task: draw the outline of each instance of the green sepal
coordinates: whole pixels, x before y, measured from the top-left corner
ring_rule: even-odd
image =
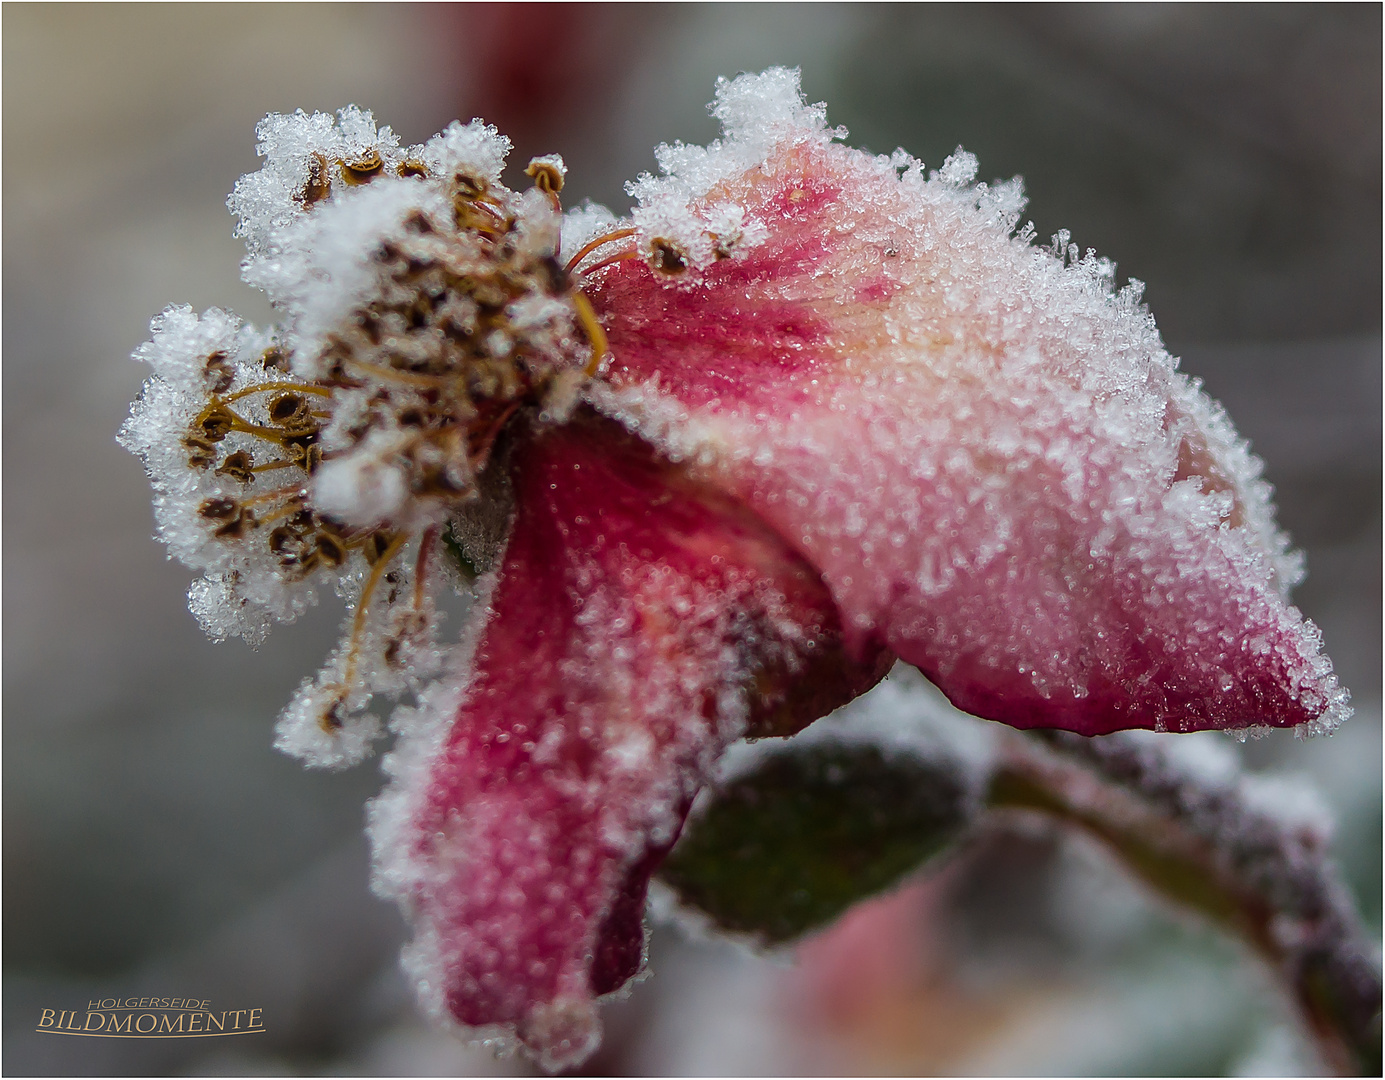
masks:
[[[769,946],[786,942],[830,923],[855,903],[887,889],[949,847],[965,829],[974,807],[960,771],[945,761],[885,752],[873,745],[817,742],[774,753],[748,774],[733,779],[711,793],[711,801],[690,822],[659,874],[684,903],[705,913],[723,930],[753,935]]]

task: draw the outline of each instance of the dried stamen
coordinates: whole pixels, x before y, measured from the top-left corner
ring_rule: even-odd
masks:
[[[229,454],[215,471],[216,475],[229,477],[243,484],[248,484],[254,480],[255,470],[252,456],[248,451],[242,450]]]
[[[331,733],[341,728],[341,719],[335,712],[345,698],[354,679],[368,605],[385,569],[409,539],[409,535],[400,533],[375,562],[364,586],[355,612],[341,686],[341,692],[330,707],[323,713],[320,722],[324,731]]]
[[[583,276],[589,276],[610,265],[623,261],[639,258],[639,253],[635,248],[630,248],[600,261],[582,271]]]
[[[270,401],[267,407],[267,412],[271,423],[281,427],[290,428],[300,425],[309,418],[310,408],[306,399],[299,392],[283,391],[276,394]]]
[[[573,292],[572,299],[574,309],[591,346],[591,356],[583,372],[588,376],[594,376],[600,368],[601,363],[608,351],[608,342],[603,329],[587,297],[580,290]]]
[[[327,388],[313,385],[290,382],[269,382],[248,387],[220,399],[220,404],[229,404],[254,394],[280,390],[331,398],[332,390]],[[272,366],[266,361],[266,366]]]
[[[307,182],[298,197],[305,207],[309,207],[329,197],[331,190],[331,186],[328,162],[322,154],[316,152],[309,158]]]
[[[688,258],[679,246],[667,238],[655,237],[650,241],[650,261],[653,269],[669,276],[676,276],[686,271],[688,267]]]
[[[349,162],[341,161],[341,171],[343,178],[348,185],[355,186],[367,183],[381,173],[383,169],[383,161],[377,151],[371,150],[364,156],[354,161]]]
[[[561,192],[564,184],[564,174],[557,161],[551,158],[536,157],[532,159],[526,169],[526,175],[532,178],[535,186],[547,194],[555,196]]]
[[[566,273],[570,274],[582,259],[604,245],[636,235],[636,228],[623,228],[597,237],[586,244],[569,260],[564,269]]]
[[[218,351],[211,354],[207,359],[205,366],[205,373],[214,380],[211,390],[213,394],[219,394],[229,389],[235,379],[235,369],[230,363],[227,354],[223,351]]]

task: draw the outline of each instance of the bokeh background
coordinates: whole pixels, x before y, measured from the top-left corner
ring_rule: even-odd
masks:
[[[1170,350],[1221,400],[1267,462],[1284,525],[1307,552],[1310,576],[1297,595],[1357,700],[1357,717],[1330,741],[1276,735],[1244,747],[1249,765],[1310,775],[1338,817],[1337,857],[1376,935],[1381,912],[1381,7],[1374,5],[980,7],[789,5],[681,6],[9,5],[3,8],[4,1071],[10,1074],[527,1074],[424,1027],[395,964],[404,929],[394,909],[370,897],[361,806],[381,782],[372,764],[344,774],[307,773],[270,750],[272,721],[296,684],[329,650],[341,615],[329,605],[255,651],[204,641],[183,602],[190,575],[153,543],[147,481],[113,437],[146,373],[127,357],[167,302],[226,306],[263,323],[271,312],[237,277],[240,248],[222,201],[238,175],[256,168],[252,128],[265,112],[363,105],[414,143],[456,118],[484,115],[514,137],[519,168],[535,152],[560,151],[571,167],[567,195],[626,208],[621,182],[652,166],[657,141],[714,137],[705,106],[716,76],[778,64],[801,66],[806,93],[873,152],[903,146],[935,167],[959,142],[979,155],[984,178],[1024,175],[1039,236],[1063,227],[1143,281]],[[988,832],[928,879],[860,910],[794,955],[766,959],[658,926],[650,944],[655,977],[607,1011],[608,1041],[588,1073],[903,1073],[1292,1074],[1317,1068],[1264,975],[1232,944],[1152,903],[1099,851],[1072,837],[1031,829]],[[263,1010],[270,1032],[244,1040],[124,1041],[34,1035],[41,1008],[80,1008],[99,994],[185,996]]]

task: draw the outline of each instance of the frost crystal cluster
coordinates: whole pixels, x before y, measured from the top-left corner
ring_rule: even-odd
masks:
[[[381,732],[366,707],[375,693],[414,692],[417,704],[396,711],[387,790],[370,808],[378,891],[399,901],[416,930],[405,961],[435,1017],[530,1052],[551,1068],[581,1060],[600,1038],[596,1002],[640,971],[646,888],[725,749],[745,736],[788,736],[872,686],[898,657],[917,667],[963,710],[1014,725],[1075,730],[1334,727],[1348,711],[1313,628],[1286,600],[1301,570],[1276,527],[1258,464],[1217,406],[1175,368],[1133,282],[1116,292],[1114,265],[1067,242],[1034,246],[1019,182],[975,183],[976,160],[960,150],[933,173],[903,151],[877,158],[852,149],[800,95],[797,72],[779,69],[720,83],[713,110],[725,133],[708,147],[660,146],[660,175],[635,180],[628,220],[591,205],[562,214],[563,161],[534,158],[523,193],[500,182],[509,141],[478,119],[409,149],[364,111],[268,117],[257,130],[264,168],[238,182],[229,202],[248,247],[243,276],[272,300],[282,322],[263,332],[220,310],[166,309],[136,355],[155,369],[121,436],[151,473],[159,532],[175,556],[205,574],[190,590],[191,607],[209,634],[261,642],[271,622],[294,620],[329,581],[351,609],[343,642],[280,718],[277,745],[317,766],[360,760]],[[478,615],[456,644],[439,636],[437,597],[477,573]]]

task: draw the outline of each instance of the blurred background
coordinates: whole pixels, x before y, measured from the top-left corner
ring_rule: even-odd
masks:
[[[484,116],[512,136],[519,170],[533,153],[559,151],[571,166],[565,198],[628,206],[621,183],[652,166],[657,141],[706,141],[717,133],[704,109],[716,77],[778,64],[802,66],[805,92],[872,152],[904,147],[935,167],[959,143],[979,155],[983,178],[1024,175],[1039,236],[1064,228],[1142,281],[1169,347],[1224,405],[1266,461],[1284,525],[1308,555],[1309,577],[1295,597],[1322,632],[1358,713],[1333,739],[1302,742],[1283,732],[1244,747],[1249,765],[1310,775],[1338,817],[1337,856],[1375,935],[1381,916],[1381,7],[1372,5],[982,7],[838,5],[167,5],[6,5],[3,10],[4,1072],[11,1074],[527,1074],[425,1028],[395,962],[405,931],[395,910],[370,896],[361,806],[381,782],[373,764],[342,774],[308,773],[270,749],[274,716],[334,642],[341,612],[328,604],[260,649],[204,641],[184,603],[190,575],[154,543],[147,480],[113,438],[146,372],[127,357],[165,304],[220,305],[267,323],[266,302],[242,284],[224,197],[240,174],[257,169],[252,128],[266,112],[362,105],[416,143],[457,117]],[[1231,943],[1151,903],[1097,848],[1046,830],[995,830],[920,883],[861,909],[794,955],[764,959],[660,925],[650,941],[654,977],[607,1011],[608,1038],[589,1074],[1296,1074],[1318,1068],[1264,975]],[[32,1033],[41,1008],[80,1008],[101,994],[205,997],[221,1008],[263,1008],[269,1032],[243,1040],[62,1040]]]

